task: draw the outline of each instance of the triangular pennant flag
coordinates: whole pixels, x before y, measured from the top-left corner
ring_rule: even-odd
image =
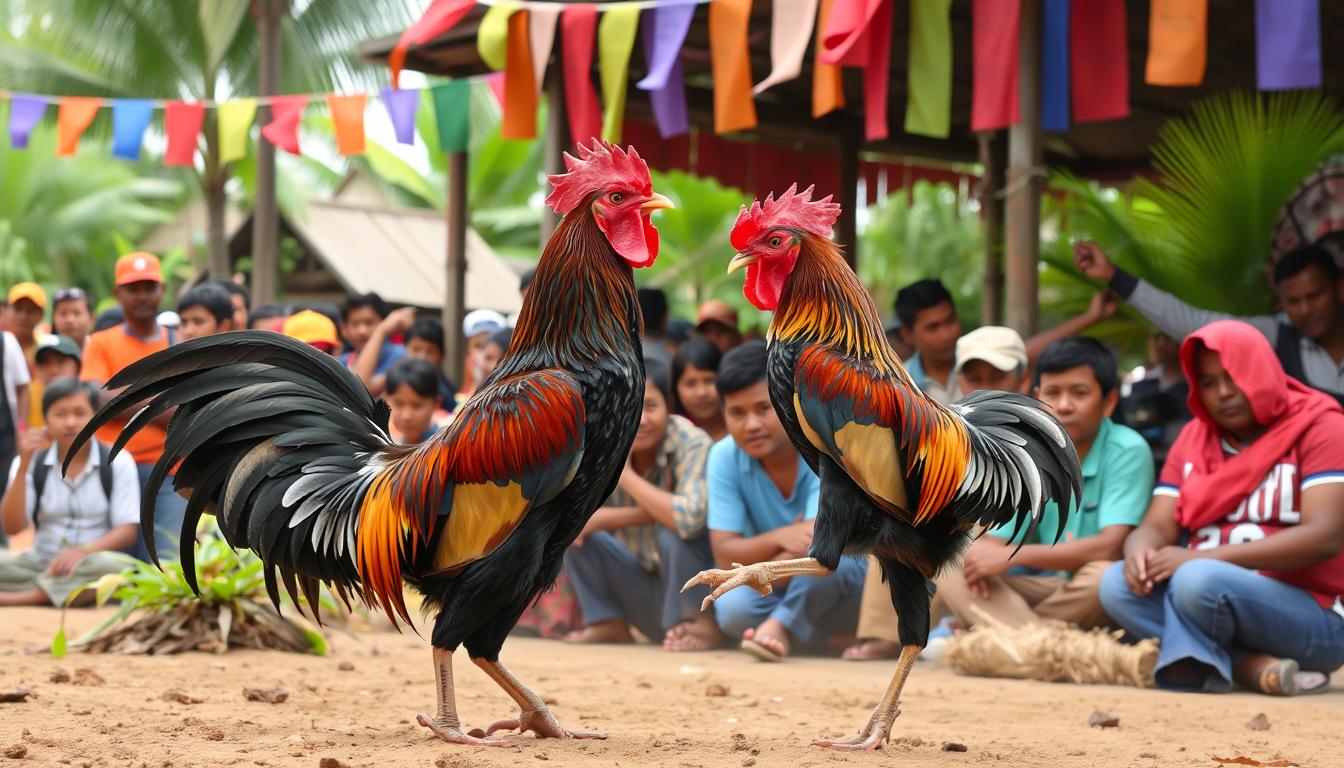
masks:
[[[1017,123],[1020,115],[1018,70],[1020,9],[1019,0],[974,0],[972,10],[973,74],[971,129],[975,131],[999,130]]]
[[[689,133],[689,126],[682,68],[678,53],[695,5],[672,4],[658,7],[641,17],[641,31],[649,74],[636,86],[649,91],[650,103],[661,138],[665,139]],[[674,52],[667,56],[669,48]],[[646,85],[657,86],[650,89]],[[681,24],[683,17],[686,25]]]
[[[566,108],[572,144],[588,143],[591,138],[599,135],[601,128],[601,114],[596,92],[590,74],[596,32],[597,16],[596,7],[590,4],[566,5],[562,11],[561,21],[562,31],[562,61],[566,100]]]
[[[255,118],[258,102],[253,98],[228,101],[217,106],[217,124],[219,143],[220,163],[225,164],[246,157],[249,129]]]
[[[505,0],[489,7],[479,23],[477,37],[477,50],[482,61],[492,70],[502,70],[506,67],[509,41],[509,20],[518,9],[517,4],[509,0]]]
[[[547,67],[553,46],[556,28],[562,8],[558,7],[544,7],[534,6],[529,9],[529,34],[530,48],[533,66],[535,87],[539,93],[543,86]]]
[[[1069,129],[1070,106],[1070,0],[1044,0],[1043,10],[1042,53],[1042,87],[1041,126],[1044,131],[1063,132]]]
[[[205,114],[205,104],[198,102],[190,103],[179,101],[170,101],[165,108],[165,132],[167,136],[167,146],[164,157],[164,164],[170,166],[192,166]]]
[[[500,137],[511,140],[525,140],[536,138],[536,118],[538,95],[530,48],[529,10],[515,12],[508,20],[508,38],[504,84],[504,102]]]
[[[272,120],[260,129],[262,136],[273,145],[295,155],[301,154],[298,132],[299,124],[308,101],[308,95],[297,94],[271,97],[271,108]]]
[[[11,105],[9,127],[10,143],[12,148],[19,149],[26,148],[31,131],[44,116],[48,103],[45,97],[36,95],[16,93],[11,96]]]
[[[1070,6],[1070,69],[1071,97],[1074,118],[1077,122],[1100,121],[1127,117],[1130,111],[1127,30],[1125,0],[1089,0]]]
[[[721,134],[750,129],[756,127],[757,119],[751,90],[752,82],[748,44],[749,21],[752,0],[711,0],[709,12],[709,32],[713,81],[715,132]]]
[[[813,47],[814,51],[812,105],[813,118],[817,118],[844,107],[843,74],[841,66],[823,63],[824,53],[825,26],[836,0],[821,0],[818,15]]]
[[[365,151],[365,134],[364,117],[367,97],[363,94],[339,95],[332,93],[327,95],[326,100],[330,111],[337,143],[338,153],[342,156],[362,155]]]
[[[476,0],[435,0],[417,22],[404,31],[388,57],[390,67],[392,71],[392,84],[394,88],[399,87],[399,75],[404,66],[406,57],[410,46],[424,44],[452,28],[477,4]]]
[[[753,94],[759,94],[776,84],[797,78],[801,71],[803,60],[810,44],[819,0],[774,0],[772,10],[770,50],[772,69],[765,79],[753,87]]]
[[[603,96],[602,138],[613,143],[620,143],[624,115],[630,58],[638,28],[640,9],[636,6],[616,4],[605,11],[599,23],[598,37],[599,53],[599,70]]]
[[[1292,89],[1320,88],[1322,84],[1320,9],[1318,0],[1256,0],[1255,9],[1256,38],[1257,86],[1261,91]]]
[[[1207,0],[1150,0],[1149,51],[1145,71],[1145,80],[1148,84],[1163,86],[1198,86],[1203,82],[1207,58]]]
[[[155,106],[153,100],[143,99],[115,99],[112,107],[113,129],[113,155],[131,161],[139,161],[143,135],[151,119]]]
[[[467,152],[469,144],[469,118],[470,84],[465,81],[455,81],[432,86],[431,93],[437,125],[440,149],[442,153]]]
[[[952,82],[952,40],[950,18],[951,0],[910,0],[910,45],[908,57],[907,88],[907,99],[904,132],[945,139],[950,134]]]
[[[92,97],[67,97],[61,98],[58,116],[58,131],[57,156],[73,156],[76,152],[80,136],[93,121],[101,104],[101,99]]]
[[[381,96],[388,113],[398,142],[407,145],[413,145],[415,141],[415,124],[420,92],[418,89],[402,90],[386,85],[381,92]]]

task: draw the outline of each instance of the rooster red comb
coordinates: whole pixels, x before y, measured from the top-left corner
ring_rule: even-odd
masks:
[[[840,204],[832,202],[831,195],[816,201],[810,200],[814,187],[810,186],[800,194],[795,183],[776,200],[771,193],[763,202],[755,200],[749,210],[744,204],[730,235],[730,241],[733,248],[741,252],[757,234],[776,228],[782,228],[810,233],[822,237],[828,236],[841,210]]]
[[[591,147],[578,144],[578,158],[565,152],[564,159],[568,173],[551,175],[547,178],[555,189],[545,202],[555,212],[563,215],[575,208],[590,194],[606,186],[622,183],[648,196],[652,189],[648,168],[633,146],[625,150],[600,139],[594,139]]]

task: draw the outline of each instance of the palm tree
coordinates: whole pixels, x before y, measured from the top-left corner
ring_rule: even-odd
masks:
[[[254,15],[278,0],[200,0],[196,3],[158,0],[0,0],[7,22],[0,26],[0,88],[54,94],[201,100],[223,100],[235,94],[257,93],[258,38]],[[279,91],[287,93],[369,90],[383,81],[382,68],[355,58],[356,44],[363,39],[399,31],[415,19],[409,0],[280,0],[288,10],[280,27],[284,54]],[[201,138],[203,162],[194,179],[206,201],[209,217],[207,243],[212,274],[229,271],[222,219],[231,169],[221,163],[211,111]]]

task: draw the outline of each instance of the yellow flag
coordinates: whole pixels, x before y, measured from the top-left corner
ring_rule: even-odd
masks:
[[[477,43],[478,52],[482,60],[493,70],[503,70],[507,62],[509,19],[517,9],[516,4],[509,2],[502,2],[495,5],[490,6],[479,25]]]
[[[249,130],[256,113],[257,103],[255,99],[243,99],[226,102],[218,105],[217,111],[220,163],[225,164],[245,157]]]
[[[618,5],[602,13],[598,31],[600,77],[604,106],[602,137],[611,143],[620,143],[629,71],[629,63],[638,27],[640,8]]]

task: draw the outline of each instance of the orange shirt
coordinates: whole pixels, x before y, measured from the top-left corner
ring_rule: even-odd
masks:
[[[167,329],[160,328],[156,339],[145,341],[135,336],[128,326],[123,324],[92,334],[89,338],[83,352],[81,378],[86,381],[94,381],[104,384],[125,367],[153,353],[168,348]],[[127,448],[138,464],[155,462],[161,457],[166,437],[166,429],[156,424],[149,424],[128,441]],[[109,444],[115,441],[133,412],[124,417],[113,421],[98,430],[97,438]]]

